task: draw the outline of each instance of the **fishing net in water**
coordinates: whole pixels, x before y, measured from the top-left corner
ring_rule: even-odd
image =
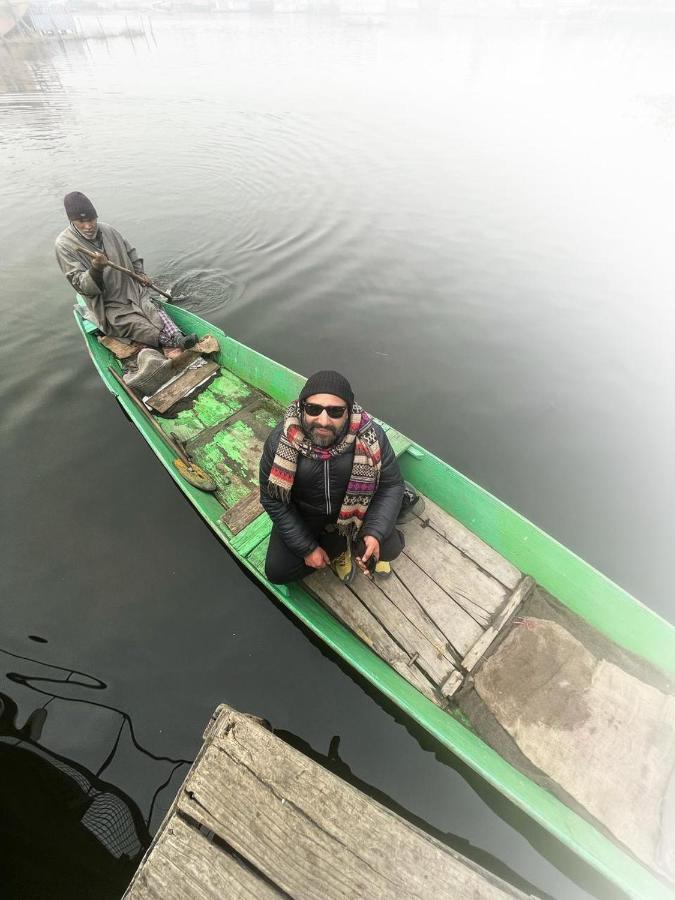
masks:
[[[613,643],[537,585],[507,630],[491,648],[489,654],[455,698],[475,731],[507,761],[629,848],[635,856],[675,883],[675,700],[672,681],[649,663]]]

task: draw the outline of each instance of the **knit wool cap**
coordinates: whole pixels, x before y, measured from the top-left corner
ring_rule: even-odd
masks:
[[[81,192],[75,191],[67,194],[64,198],[64,205],[69,221],[93,219],[98,218],[97,213],[91,201]]]
[[[331,394],[344,399],[348,406],[352,408],[354,401],[354,395],[351,387],[347,379],[339,373],[331,370],[317,372],[310,376],[307,381],[300,394],[299,399],[301,403],[307,398],[316,394]]]

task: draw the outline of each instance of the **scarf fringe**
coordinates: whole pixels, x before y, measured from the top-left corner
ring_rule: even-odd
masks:
[[[337,523],[337,531],[341,536],[346,538],[350,543],[354,543],[356,541],[362,522],[357,522]]]
[[[272,499],[275,499],[287,504],[290,502],[290,497],[291,489],[274,482],[270,479],[268,483],[267,492]]]

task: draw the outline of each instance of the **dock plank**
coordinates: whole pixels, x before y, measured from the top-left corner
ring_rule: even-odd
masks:
[[[165,866],[169,849],[175,854],[169,859],[178,873],[184,867],[176,857],[188,846],[176,840],[169,844],[165,836],[180,815],[216,836],[218,846],[235,851],[253,875],[261,877],[267,887],[295,898],[325,898],[329,900],[357,897],[397,900],[402,897],[457,900],[524,898],[523,894],[343,781],[278,738],[259,721],[223,706],[207,736],[207,742],[183,785],[173,809],[134,880],[137,890],[126,895],[127,900],[154,900],[154,896],[140,888],[153,880],[143,872],[155,865],[155,851],[163,838],[167,849],[157,861]],[[165,894],[167,898],[182,896],[211,900],[233,895],[205,886],[202,892]]]
[[[163,830],[152,851],[152,864],[142,868],[125,896],[129,900],[206,900],[210,898],[234,898],[238,900],[268,900],[285,896],[282,892],[219,845],[209,840],[203,832],[180,817],[174,816],[169,827]]]

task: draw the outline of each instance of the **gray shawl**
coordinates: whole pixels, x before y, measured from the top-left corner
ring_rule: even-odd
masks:
[[[56,258],[69,283],[84,299],[93,319],[104,334],[138,341],[153,346],[158,346],[160,333],[163,327],[161,317],[146,288],[127,275],[107,267],[102,272],[103,290],[91,274],[91,261],[82,251],[82,247],[103,252],[111,261],[139,273],[143,273],[143,261],[132,246],[111,226],[99,221],[97,237],[91,241],[83,237],[72,223],[57,237],[55,244]]]

